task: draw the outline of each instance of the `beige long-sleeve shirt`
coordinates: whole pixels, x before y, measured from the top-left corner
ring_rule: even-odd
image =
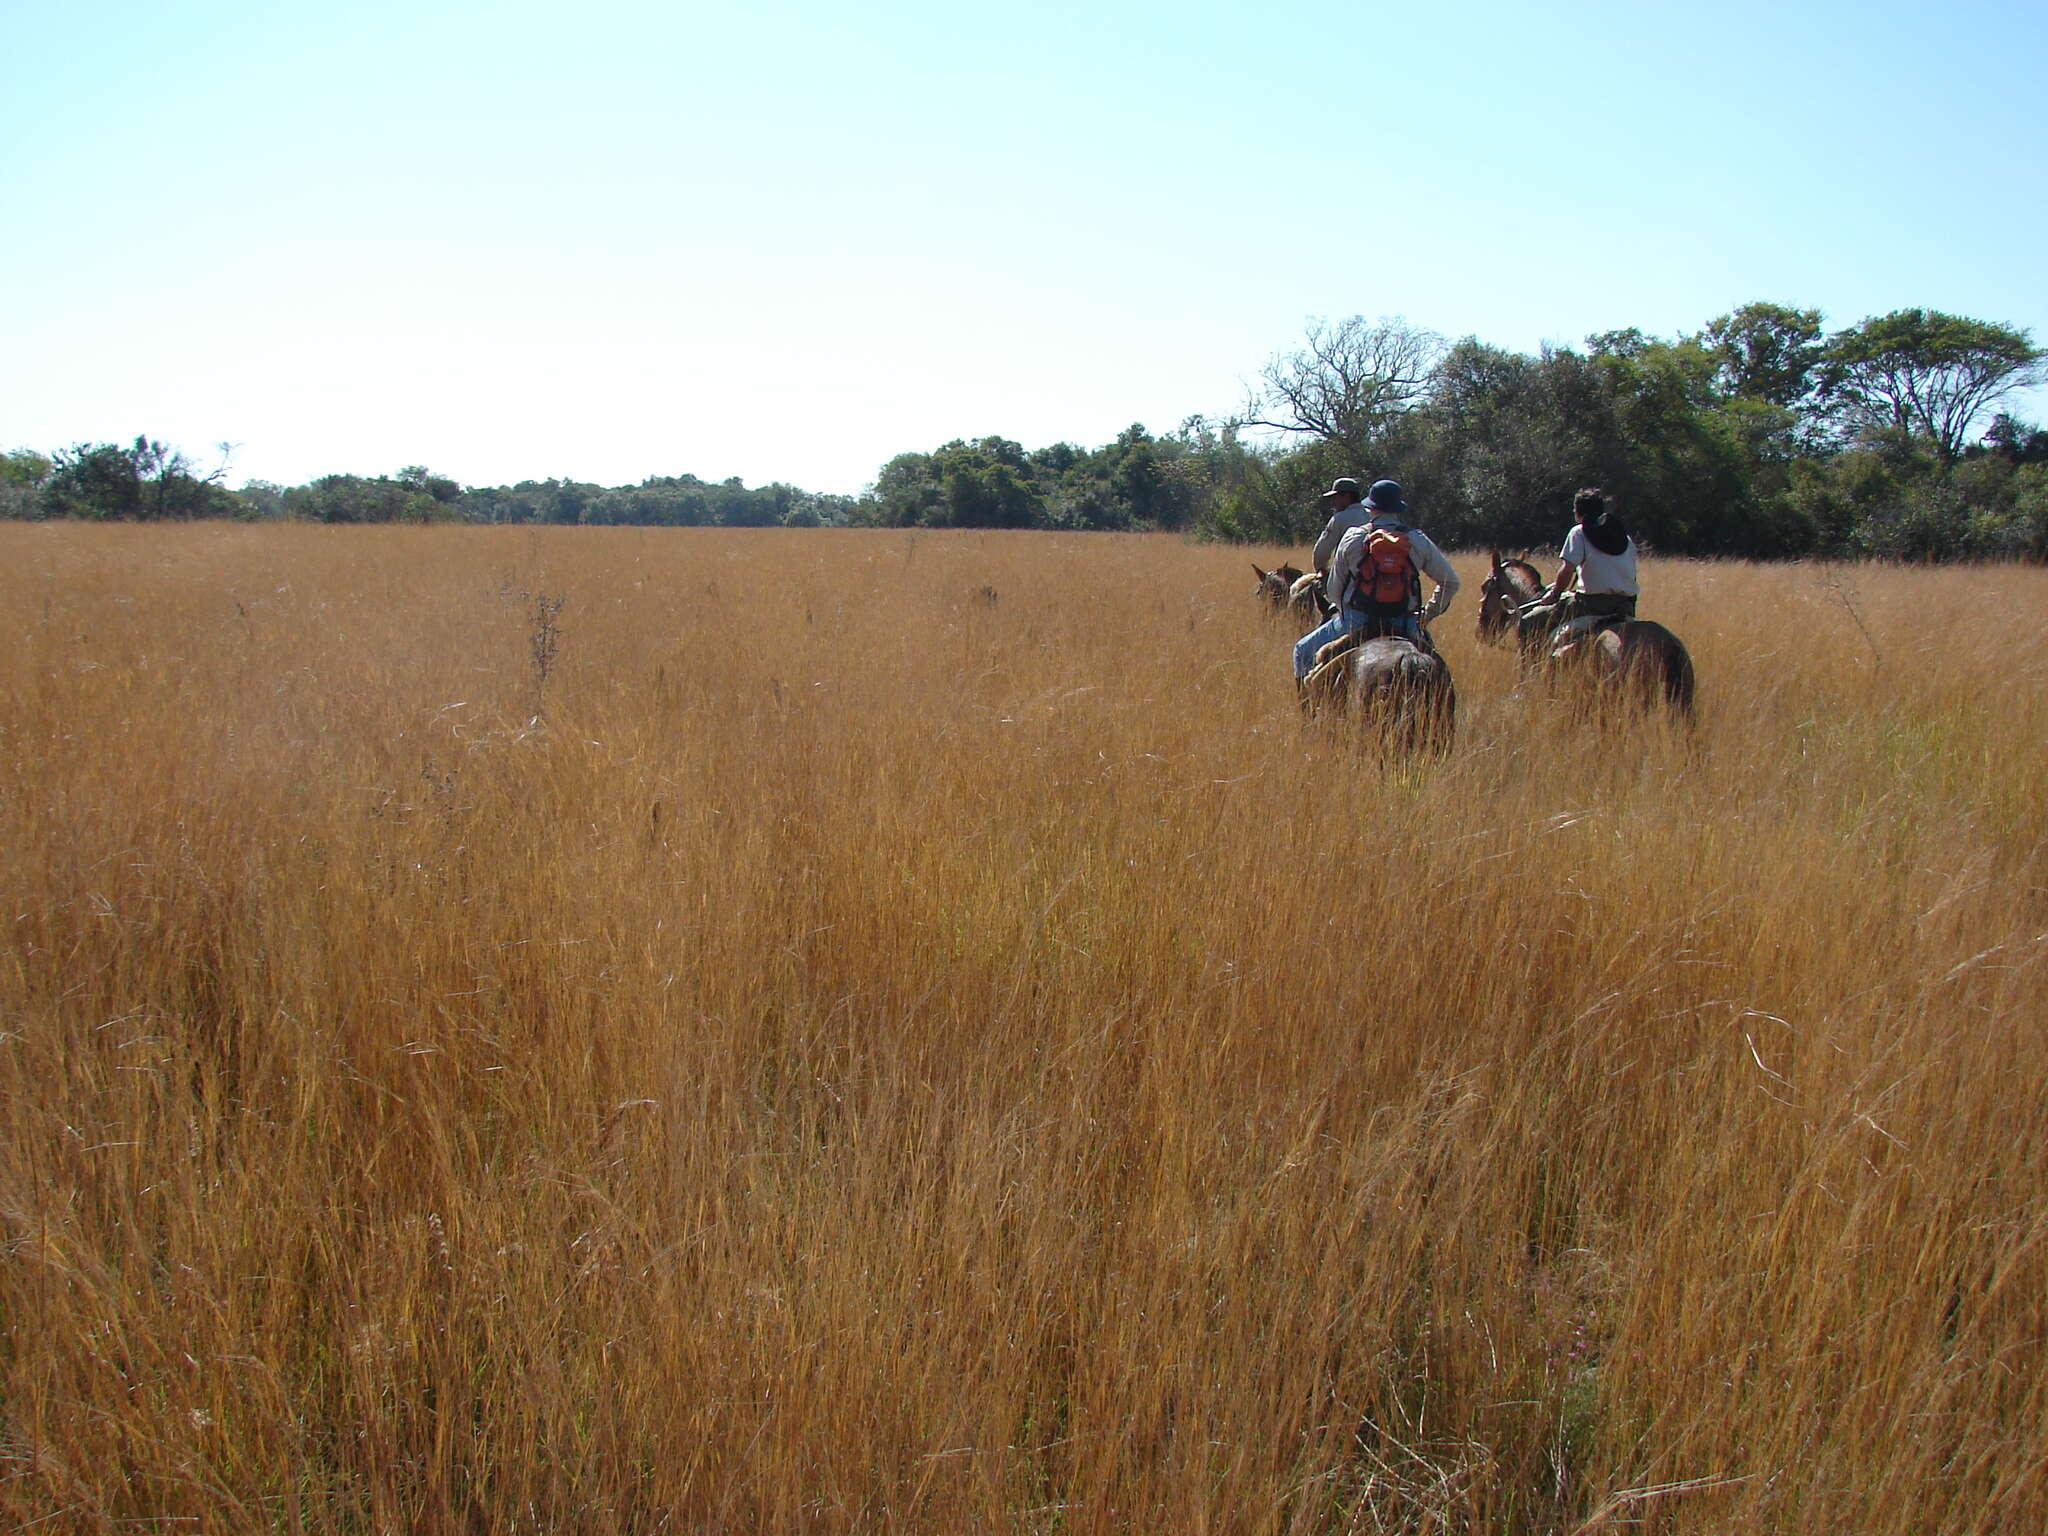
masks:
[[[1411,561],[1435,586],[1420,616],[1425,625],[1449,609],[1461,582],[1446,556],[1422,531],[1385,518],[1377,524],[1405,534],[1409,540]],[[1337,546],[1326,583],[1326,593],[1333,604],[1343,605],[1363,557],[1365,542],[1374,524],[1368,523],[1344,532]]]
[[[1344,534],[1354,528],[1364,526],[1373,515],[1373,509],[1360,502],[1333,514],[1314,544],[1312,556],[1312,568],[1318,571],[1327,571]]]

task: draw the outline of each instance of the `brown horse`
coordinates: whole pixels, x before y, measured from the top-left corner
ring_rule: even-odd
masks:
[[[1684,644],[1662,624],[1643,620],[1604,621],[1585,634],[1522,637],[1512,611],[1546,591],[1548,585],[1527,561],[1504,558],[1493,552],[1490,571],[1480,588],[1478,639],[1493,645],[1520,644],[1525,661],[1536,663],[1555,675],[1570,669],[1597,682],[1602,689],[1646,705],[1661,702],[1689,720],[1694,709],[1695,677],[1693,665]]]
[[[1290,565],[1283,565],[1270,571],[1260,568],[1253,561],[1253,567],[1258,579],[1257,596],[1276,610],[1284,610],[1289,607],[1293,588],[1302,578],[1303,573]]]
[[[1433,648],[1422,648],[1402,637],[1362,638],[1356,634],[1331,642],[1318,653],[1316,665],[1302,683],[1303,706],[1312,714],[1326,709],[1354,713],[1362,726],[1375,728],[1380,740],[1400,751],[1448,752],[1455,730],[1456,696],[1449,669]]]
[[[1257,596],[1279,613],[1288,614],[1301,623],[1303,634],[1317,625],[1334,610],[1322,593],[1322,577],[1314,572],[1304,573],[1290,565],[1284,565],[1269,571],[1259,568],[1254,561],[1253,568],[1258,577]]]

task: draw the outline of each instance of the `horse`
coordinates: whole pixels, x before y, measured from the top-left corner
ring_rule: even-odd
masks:
[[[1314,572],[1304,573],[1290,565],[1284,565],[1269,571],[1259,568],[1254,561],[1253,568],[1258,577],[1257,596],[1271,606],[1276,613],[1288,614],[1300,622],[1303,634],[1317,626],[1335,610],[1323,595],[1321,576]]]
[[[1289,608],[1293,588],[1304,576],[1300,570],[1289,565],[1283,565],[1270,571],[1260,568],[1253,561],[1253,567],[1258,579],[1257,596],[1277,611]]]
[[[1328,708],[1338,712],[1354,711],[1361,725],[1377,727],[1381,740],[1402,751],[1448,752],[1455,729],[1456,695],[1448,667],[1431,646],[1419,646],[1402,636],[1368,636],[1363,630],[1331,642],[1318,652],[1316,666],[1302,682],[1302,706],[1312,715]]]
[[[1525,662],[1535,663],[1554,676],[1573,671],[1594,681],[1602,690],[1643,705],[1665,704],[1682,718],[1693,717],[1696,675],[1689,654],[1680,639],[1661,624],[1645,620],[1602,620],[1584,634],[1521,637],[1512,611],[1546,591],[1548,585],[1530,563],[1492,553],[1489,574],[1481,585],[1477,634],[1480,641],[1495,645],[1519,644]]]
[[[1336,610],[1324,594],[1324,578],[1315,572],[1310,572],[1297,578],[1291,586],[1286,606],[1304,625],[1303,633],[1319,624]]]

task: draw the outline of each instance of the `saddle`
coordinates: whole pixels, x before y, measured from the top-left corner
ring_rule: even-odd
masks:
[[[1398,620],[1369,617],[1358,628],[1326,644],[1316,653],[1315,662],[1318,667],[1371,640],[1385,638],[1395,638],[1407,641],[1408,635],[1391,633],[1391,627]],[[1438,652],[1427,628],[1422,626],[1418,650],[1434,657]]]
[[[1554,633],[1547,654],[1554,661],[1563,661],[1575,657],[1588,642],[1597,641],[1602,634],[1609,631],[1617,631],[1634,620],[1632,615],[1587,615]]]

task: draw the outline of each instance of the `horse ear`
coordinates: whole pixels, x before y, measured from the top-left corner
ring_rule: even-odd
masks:
[[[1268,573],[1253,562],[1252,567],[1261,583],[1265,582]]]
[[[1502,560],[1497,550],[1489,550],[1492,569],[1497,576],[1502,570]]]

